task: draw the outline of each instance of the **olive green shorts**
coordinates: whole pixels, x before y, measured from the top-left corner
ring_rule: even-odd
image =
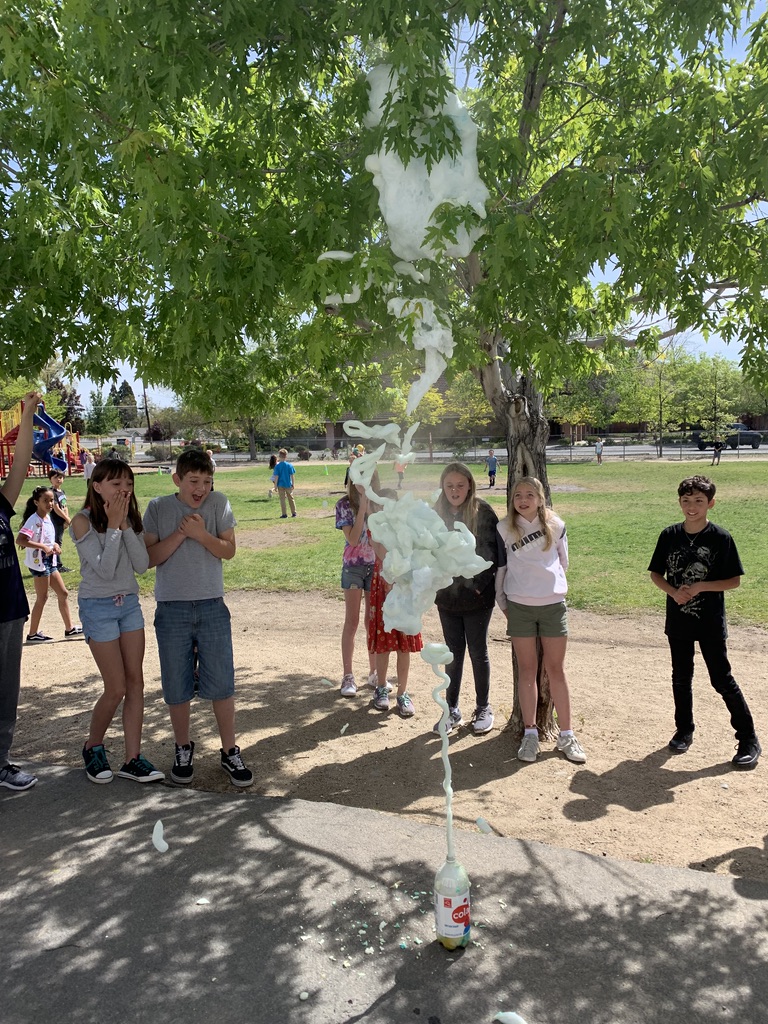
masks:
[[[541,606],[531,606],[509,601],[507,607],[507,636],[523,638],[532,637],[567,637],[568,633],[567,608],[564,601]]]

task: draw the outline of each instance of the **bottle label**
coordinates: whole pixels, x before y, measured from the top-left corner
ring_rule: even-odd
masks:
[[[454,939],[459,939],[468,934],[470,930],[470,898],[469,889],[463,892],[452,896],[448,896],[435,892],[435,915],[437,936]]]

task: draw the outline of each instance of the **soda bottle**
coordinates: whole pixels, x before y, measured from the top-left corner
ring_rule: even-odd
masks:
[[[435,919],[437,940],[448,950],[464,947],[468,945],[470,937],[470,882],[464,867],[450,855],[436,873],[434,883]]]

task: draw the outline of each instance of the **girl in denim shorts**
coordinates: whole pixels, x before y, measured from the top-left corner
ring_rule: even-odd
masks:
[[[367,524],[369,501],[362,488],[349,480],[347,484],[347,495],[337,502],[335,510],[335,527],[343,532],[345,539],[342,567],[341,581],[345,602],[345,618],[341,640],[343,675],[340,691],[342,696],[355,696],[357,689],[353,668],[355,638],[359,623],[361,603],[365,599],[364,623],[367,632],[370,615],[370,595],[375,557]],[[377,682],[375,653],[369,652],[369,666],[368,685],[375,689]],[[373,490],[378,490],[378,475],[374,473],[372,481]]]
[[[145,646],[144,623],[138,597],[139,587],[135,576],[148,570],[149,559],[142,535],[142,518],[135,498],[133,473],[123,461],[107,458],[97,464],[89,481],[84,508],[73,518],[70,530],[80,561],[82,580],[79,590],[79,610],[87,641],[103,679],[104,691],[93,709],[88,738],[82,751],[88,780],[98,784],[110,783],[114,776],[107,759],[104,738],[119,705],[123,704],[122,720],[125,738],[125,761],[117,776],[142,783],[163,780],[165,775],[140,754],[144,704],[143,658]]]

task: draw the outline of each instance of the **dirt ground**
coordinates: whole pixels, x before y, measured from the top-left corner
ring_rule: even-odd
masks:
[[[575,728],[589,758],[583,767],[569,763],[547,742],[536,764],[518,762],[510,733],[503,730],[512,707],[511,657],[500,612],[491,623],[492,700],[497,722],[490,734],[475,738],[467,724],[449,739],[455,791],[455,822],[458,829],[477,829],[476,818],[484,817],[498,834],[611,857],[725,873],[768,881],[768,751],[754,772],[736,772],[729,765],[735,747],[724,705],[711,689],[697,657],[696,742],[685,756],[671,756],[666,745],[673,730],[668,655],[661,617],[603,617],[572,610],[567,665],[572,690]],[[442,821],[444,809],[439,743],[431,730],[439,712],[430,695],[436,677],[418,655],[412,658],[410,690],[418,713],[411,720],[372,709],[372,691],[361,686],[355,699],[339,695],[342,601],[313,595],[234,593],[227,598],[232,613],[237,678],[238,740],[257,780],[251,790],[234,792],[218,763],[218,741],[210,708],[203,703],[193,706],[193,737],[197,743],[194,787],[245,800],[252,793],[366,807],[434,823]],[[81,766],[80,752],[101,682],[84,640],[65,640],[24,649],[22,697],[13,756],[24,763]],[[734,672],[745,691],[765,742],[768,737],[768,637],[763,629],[732,627],[729,644]],[[145,754],[168,774],[174,748],[160,686],[150,600],[143,605],[147,622]],[[64,634],[54,603],[49,602],[40,628],[57,638]],[[118,720],[106,739],[112,760],[119,765],[124,754]],[[361,626],[355,658],[359,681],[365,679],[367,662]],[[469,722],[474,694],[470,668],[460,704]],[[435,613],[425,623],[424,640],[442,640]]]

